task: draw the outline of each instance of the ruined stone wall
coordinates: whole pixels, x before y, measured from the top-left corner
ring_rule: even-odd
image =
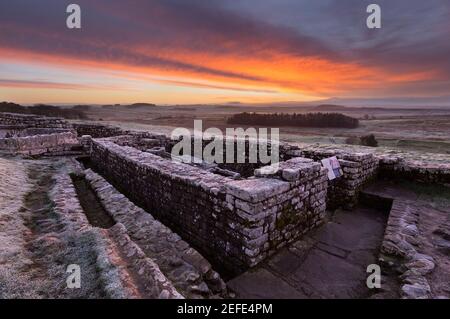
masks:
[[[127,135],[116,136],[115,138],[108,139],[121,146],[131,146],[138,149],[142,151],[147,151],[155,147],[162,147],[166,148],[170,140],[167,136],[160,134],[155,134],[147,132],[131,132]]]
[[[61,133],[47,134],[22,137],[4,138],[0,139],[0,149],[9,153],[16,154],[31,155],[54,154],[66,154],[71,151],[75,147],[79,145],[76,135],[72,132],[65,132]]]
[[[100,138],[109,137],[127,134],[127,131],[124,131],[118,127],[107,125],[91,123],[73,123],[73,126],[76,131],[78,136],[89,135],[95,138]]]
[[[334,156],[338,158],[340,164],[343,171],[343,176],[329,182],[327,201],[327,207],[330,208],[342,207],[350,209],[355,206],[358,200],[359,192],[364,185],[377,175],[379,164],[379,160],[372,153],[342,153],[326,150],[320,150],[320,148],[316,148],[312,149],[303,149],[299,152],[302,156],[313,159],[318,161],[322,159]]]
[[[260,157],[250,160],[249,155],[250,153],[257,154],[261,153],[270,156],[272,147],[270,142],[264,145],[264,149],[259,145],[257,140],[253,138],[253,142],[250,142],[249,138],[240,138],[238,143],[238,139],[228,137],[221,140],[218,137],[214,144],[217,145],[222,145],[222,156],[216,156],[215,159],[218,167],[235,172],[244,177],[248,177],[253,176],[254,170],[266,165],[265,163],[262,163]],[[202,152],[204,151],[208,144],[212,143],[214,139],[195,139],[192,135],[191,140],[191,152],[189,156],[196,157],[195,150],[196,152],[196,144],[201,145]],[[173,148],[180,140],[171,140],[167,139],[163,145],[168,153],[171,153]],[[237,147],[240,142],[243,151],[242,156],[238,158]],[[227,159],[229,153],[233,154],[232,160]],[[185,148],[182,152],[186,153]],[[231,149],[231,152],[226,151]]]
[[[4,138],[11,137],[20,136],[22,132],[26,129],[24,126],[20,125],[4,125],[0,124],[0,138]]]
[[[36,115],[22,114],[8,113],[4,113],[0,112],[0,124],[5,125],[20,126],[24,128],[71,128],[71,125],[65,120],[60,118],[46,117]]]
[[[91,141],[91,160],[96,169],[116,187],[136,203],[152,213],[155,217],[174,230],[212,261],[216,266],[234,272],[239,272],[257,264],[277,249],[320,223],[324,216],[327,178],[325,170],[321,168],[320,164],[295,160],[284,164],[273,178],[253,178],[242,180],[236,180],[223,176],[217,175],[193,166],[175,162],[126,146],[120,146],[107,139]]]
[[[68,132],[73,130],[66,128],[25,128],[22,126],[8,126],[0,126],[0,138],[17,137],[23,137],[36,135],[40,135],[58,133]]]
[[[322,223],[326,208],[327,182],[326,169],[322,168],[320,164],[304,158],[295,158],[281,163],[273,171],[273,166],[268,166],[257,169],[255,174],[261,178],[234,181],[227,186],[228,194],[228,201],[232,203],[237,214],[247,222],[251,222],[252,227],[243,231],[250,231],[249,235],[257,237],[248,247],[247,253],[254,256],[252,262],[257,263],[267,255],[258,255],[261,250],[269,255],[288,243]],[[254,235],[263,234],[259,238]],[[263,242],[268,237],[268,243]]]
[[[399,178],[411,180],[426,183],[437,183],[446,184],[450,183],[450,163],[428,163],[420,160],[416,161],[405,160],[399,157],[393,156],[379,156],[380,164],[380,177]]]

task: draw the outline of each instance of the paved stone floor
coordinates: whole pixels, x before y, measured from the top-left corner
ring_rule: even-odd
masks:
[[[366,286],[366,279],[368,275],[366,271],[368,265],[376,262],[379,249],[382,239],[387,218],[387,213],[372,208],[358,207],[352,211],[337,210],[323,226],[282,250],[261,265],[235,278],[228,282],[229,287],[236,293],[236,297],[243,298],[363,298],[370,296],[371,292]]]

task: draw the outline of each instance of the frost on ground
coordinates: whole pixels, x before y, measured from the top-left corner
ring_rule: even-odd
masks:
[[[94,232],[80,232],[67,226],[67,220],[57,212],[55,208],[57,204],[50,198],[55,184],[55,177],[65,164],[61,161],[55,160],[28,161],[17,159],[6,159],[0,158],[0,220],[0,298],[98,298],[105,297],[97,271],[97,249],[99,240]],[[65,270],[69,264],[76,264],[81,266],[83,282],[81,289],[68,289],[66,282],[68,275]],[[66,210],[71,208],[65,204]]]
[[[103,291],[100,287],[96,264],[97,257],[96,250],[98,240],[91,232],[81,233],[66,229],[64,222],[54,209],[55,203],[49,198],[50,192],[54,184],[54,174],[60,169],[61,163],[57,162],[37,161],[26,161],[18,159],[0,159],[0,298],[95,298],[104,297]],[[67,289],[66,281],[67,277],[66,269],[69,264],[79,264],[82,268],[84,283],[81,289]]]
[[[126,234],[126,230],[121,223],[107,229],[90,226],[85,213],[79,202],[69,174],[73,169],[70,159],[58,158],[46,158],[38,160],[27,160],[15,158],[7,159],[0,157],[0,298],[150,298],[182,298],[165,278],[153,276],[160,273],[159,269],[131,240]],[[68,275],[67,270],[69,265],[78,265],[80,270],[80,286],[75,289],[67,286]]]
[[[26,168],[23,163],[13,160],[0,158],[0,267],[0,298],[16,298],[20,297],[29,298],[34,298],[39,297],[38,292],[39,281],[31,280],[28,270],[33,264],[25,247],[26,243],[24,238],[29,231],[24,224],[23,216],[26,210],[23,205],[23,201],[24,195],[28,192],[31,187],[28,181]]]

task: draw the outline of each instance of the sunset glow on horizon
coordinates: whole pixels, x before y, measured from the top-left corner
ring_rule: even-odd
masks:
[[[399,2],[379,1],[383,11],[383,28],[369,31],[365,25],[367,1],[350,0],[346,2],[331,0],[320,1],[320,5],[307,1],[281,0],[266,0],[255,6],[254,1],[246,0],[238,4],[231,0],[191,1],[172,0],[166,1],[90,1],[82,0],[76,1],[82,9],[82,30],[68,30],[65,25],[67,1],[48,0],[34,1],[3,1],[0,5],[0,99],[21,103],[91,103],[100,104],[145,102],[165,104],[224,103],[232,101],[259,103],[282,101],[311,101],[336,97],[352,98],[365,97],[432,97],[450,94],[450,24],[449,20],[450,4],[445,0]]]

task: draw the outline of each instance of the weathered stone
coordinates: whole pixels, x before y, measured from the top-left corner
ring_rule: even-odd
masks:
[[[415,270],[413,271],[420,273],[421,275],[425,275],[431,272],[432,272],[435,267],[435,266],[434,262],[428,259],[422,258],[414,260],[413,261],[405,265],[409,269]]]
[[[403,297],[407,298],[418,299],[425,299],[429,298],[430,288],[428,284],[424,285],[418,284],[410,285],[412,284],[404,284],[401,289],[403,296]]]

